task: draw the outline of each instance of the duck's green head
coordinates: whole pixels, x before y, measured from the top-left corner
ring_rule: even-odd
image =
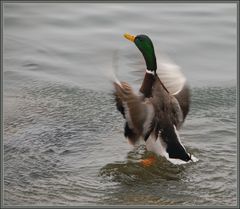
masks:
[[[154,47],[152,42],[150,38],[146,35],[140,35],[134,36],[130,34],[126,33],[125,32],[124,37],[131,41],[135,43],[135,44],[141,52],[143,54],[146,64],[148,70],[154,72],[155,74],[157,67],[156,58],[154,50]]]

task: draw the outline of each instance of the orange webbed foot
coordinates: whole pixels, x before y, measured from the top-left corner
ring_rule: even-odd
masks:
[[[152,156],[150,157],[149,157],[140,161],[140,164],[146,167],[146,166],[150,166],[154,164],[156,161],[156,157]]]

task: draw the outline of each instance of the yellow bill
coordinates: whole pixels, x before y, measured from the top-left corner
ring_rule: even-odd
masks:
[[[134,42],[135,36],[132,35],[128,33],[125,33],[124,36],[125,38],[133,42]]]

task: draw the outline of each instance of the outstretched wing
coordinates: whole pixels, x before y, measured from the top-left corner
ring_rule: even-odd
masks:
[[[190,92],[189,88],[187,84],[186,78],[181,71],[181,68],[170,60],[170,59],[165,56],[167,55],[161,55],[159,59],[158,57],[157,63],[158,61],[158,69],[157,73],[162,82],[169,92],[172,95],[177,99],[183,114],[183,120],[185,119],[189,111],[190,101]]]
[[[125,123],[124,132],[124,136],[129,139],[129,141],[131,144],[135,144],[138,140],[140,136],[138,135],[140,134],[135,133],[133,129],[130,128],[127,121]],[[116,91],[112,94],[114,95],[117,109],[123,116],[125,119],[125,112],[124,108],[123,103],[118,92],[119,91]]]
[[[184,121],[189,111],[190,105],[190,90],[187,84],[185,84],[181,90],[182,91],[180,91],[175,95],[173,96],[177,99],[182,111],[183,117],[183,121]]]
[[[165,58],[160,58],[162,59],[158,59],[158,68],[157,73],[159,77],[171,95],[175,95],[179,93],[183,88],[186,82],[186,79],[182,72],[180,67],[169,60]]]
[[[127,83],[123,82],[122,81],[121,85],[114,83],[115,90],[115,94],[117,99],[117,106],[120,112],[122,111],[124,116],[126,120],[125,131],[125,133],[132,143],[134,143],[138,140],[140,136],[144,137],[144,139],[148,137],[152,129],[152,123],[154,116],[154,110],[153,106],[149,100],[142,97],[135,94],[132,89]],[[119,104],[121,104],[121,107],[119,108]]]
[[[125,113],[122,101],[117,91],[116,90],[113,94],[115,98],[116,105],[118,112],[119,110],[125,119]]]

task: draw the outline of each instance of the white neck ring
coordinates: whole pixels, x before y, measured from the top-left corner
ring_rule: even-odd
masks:
[[[154,75],[154,71],[149,71],[151,70],[146,69],[146,73]]]

